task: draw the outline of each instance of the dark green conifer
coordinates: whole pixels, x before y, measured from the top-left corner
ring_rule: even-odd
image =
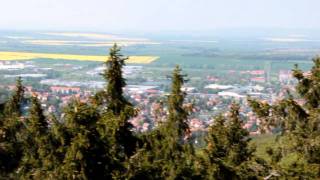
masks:
[[[249,102],[260,119],[265,119],[265,126],[270,126],[280,132],[278,136],[276,146],[274,147],[268,148],[268,154],[271,155],[273,168],[281,177],[286,178],[311,179],[316,179],[320,177],[320,139],[319,127],[320,121],[319,119],[320,115],[319,111],[320,93],[319,89],[320,79],[320,58],[317,56],[314,60],[314,65],[311,70],[310,74],[306,75],[296,66],[293,71],[293,75],[298,81],[296,88],[299,97],[303,99],[304,104],[298,104],[295,97],[291,95],[275,104],[269,105],[250,98]],[[268,108],[258,108],[263,106]]]
[[[123,67],[125,66],[125,62],[128,58],[123,56],[120,52],[120,49],[115,43],[114,46],[110,49],[109,58],[105,63],[106,69],[102,75],[107,82],[107,86],[104,92],[97,93],[98,101],[103,103],[97,103],[102,105],[102,110],[105,109],[103,106],[107,106],[106,107],[106,111],[103,111],[102,117],[98,122],[102,136],[109,138],[109,142],[114,142],[114,148],[119,150],[124,151],[124,155],[128,157],[133,154],[136,148],[137,143],[137,139],[134,135],[132,131],[132,126],[129,119],[135,116],[136,112],[133,106],[124,96],[123,88],[126,86],[126,82],[123,76]],[[122,152],[117,152],[120,154]]]
[[[12,115],[19,117],[22,115],[22,106],[24,105],[25,101],[24,95],[25,89],[25,88],[22,84],[22,80],[20,76],[16,81],[16,86],[15,90],[9,100],[6,104],[5,107],[4,112],[6,116],[14,116]]]
[[[210,127],[206,141],[207,141],[207,148],[205,149],[205,153],[207,157],[207,174],[209,179],[256,179],[264,173],[265,169],[264,164],[259,163],[257,159],[254,156],[255,148],[249,144],[251,139],[247,130],[243,128],[243,121],[240,116],[239,110],[239,106],[237,104],[233,104],[227,117],[218,116],[215,120],[214,124]]]
[[[228,160],[228,163],[232,165],[233,166],[238,166],[244,162],[250,160],[253,154],[254,149],[250,148],[249,143],[251,139],[249,136],[249,132],[245,129],[243,127],[243,120],[241,120],[239,110],[240,107],[236,104],[231,105],[230,114],[227,124],[228,142],[228,147],[230,148]]]
[[[193,145],[189,141],[191,134],[188,123],[188,117],[189,113],[184,106],[184,101],[186,94],[182,89],[186,79],[185,80],[186,75],[182,74],[180,67],[176,66],[173,72],[171,77],[172,81],[171,88],[171,92],[168,98],[168,113],[169,113],[167,121],[160,125],[159,130],[162,137],[162,143],[160,140],[160,146],[155,149],[155,151],[159,150],[159,158],[166,162],[162,166],[162,171],[164,176],[168,176],[172,179],[179,178],[189,178],[197,175],[193,174],[194,153]]]
[[[16,82],[16,88],[15,90],[7,102],[5,103],[3,112],[2,117],[0,120],[0,175],[6,176],[13,172],[17,167],[21,159],[22,153],[21,144],[22,140],[21,137],[23,126],[23,122],[22,124],[23,119],[21,116],[23,112],[22,107],[25,101],[24,94],[24,88],[21,78],[18,78]]]
[[[188,112],[183,105],[186,93],[181,90],[185,81],[185,75],[181,74],[181,70],[178,65],[174,70],[172,76],[172,87],[171,92],[168,98],[168,108],[169,115],[167,121],[162,123],[154,130],[144,135],[142,139],[145,144],[146,145],[130,158],[128,177],[135,179],[190,179],[200,177],[194,169],[195,156],[193,146],[188,140],[190,133],[188,123]]]
[[[110,168],[111,160],[107,150],[108,148],[108,144],[100,138],[100,135],[97,129],[97,122],[100,116],[96,108],[94,107],[78,101],[79,100],[75,100],[66,108],[65,113],[64,122],[65,122],[64,126],[67,132],[64,136],[65,140],[59,141],[66,146],[64,155],[63,164],[59,168],[56,175],[61,179],[104,179],[111,178],[111,173]],[[60,131],[60,136],[63,135]]]
[[[27,119],[25,120],[26,128],[23,133],[24,137],[23,148],[23,156],[21,164],[19,170],[21,177],[28,179],[37,179],[46,178],[48,174],[46,173],[53,168],[51,164],[54,159],[52,158],[53,148],[52,143],[50,137],[50,131],[47,120],[43,113],[41,105],[36,96],[31,98],[31,105]]]
[[[205,168],[207,175],[206,175],[208,179],[231,179],[236,176],[234,170],[230,168],[225,164],[224,159],[229,156],[228,155],[229,148],[228,147],[228,134],[226,124],[226,119],[222,116],[218,116],[217,118],[216,116],[214,123],[210,126],[207,137],[206,138],[207,146],[204,150]]]
[[[180,137],[179,141],[183,142],[183,139],[187,137],[186,136],[190,135],[188,123],[188,119],[187,118],[189,113],[183,105],[186,94],[182,89],[185,82],[185,77],[186,75],[181,74],[181,70],[179,66],[178,67],[177,65],[172,74],[172,77],[171,92],[168,98],[168,112],[169,114],[167,122],[165,123],[166,129],[170,134],[173,137]]]
[[[107,84],[107,86],[105,90],[106,94],[107,109],[112,112],[116,115],[120,115],[120,113],[125,111],[125,110],[128,106],[132,106],[130,102],[128,102],[124,96],[123,89],[126,85],[126,82],[123,76],[123,68],[125,65],[125,61],[129,58],[123,56],[120,51],[121,51],[120,47],[118,47],[116,43],[110,50],[109,54],[109,58],[105,63],[106,68],[102,75],[105,80],[106,80]]]

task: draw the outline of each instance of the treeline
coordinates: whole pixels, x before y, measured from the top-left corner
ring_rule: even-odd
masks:
[[[110,57],[105,63],[107,68],[102,75],[108,83],[104,90],[97,93],[86,103],[75,98],[68,106],[63,109],[64,115],[59,119],[54,116],[45,116],[37,97],[26,98],[21,79],[17,79],[16,88],[9,100],[0,106],[0,175],[2,179],[144,179],[273,179],[320,179],[320,57],[314,60],[315,64],[311,71],[310,75],[306,76],[296,67],[293,72],[294,77],[298,80],[297,91],[305,103],[300,106],[288,92],[288,98],[272,105],[254,100],[249,98],[249,104],[262,121],[260,127],[262,131],[277,134],[277,141],[274,146],[266,149],[270,160],[261,159],[255,155],[255,147],[250,143],[251,139],[248,131],[242,128],[243,122],[239,116],[239,105],[231,104],[228,116],[217,116],[205,136],[206,147],[196,148],[192,143],[192,136],[188,124],[189,107],[184,105],[184,99],[186,95],[181,89],[186,79],[178,65],[174,70],[171,76],[171,92],[168,98],[168,118],[151,131],[144,133],[137,133],[133,131],[129,120],[137,115],[138,111],[123,95],[123,88],[126,84],[122,71],[126,58],[120,52],[120,48],[115,45],[110,50]],[[28,113],[24,113],[24,107],[29,107]]]

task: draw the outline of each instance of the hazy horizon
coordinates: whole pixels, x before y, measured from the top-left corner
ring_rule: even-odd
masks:
[[[31,0],[27,1],[11,0],[5,0],[2,4],[2,9],[0,12],[0,30],[45,30],[60,31],[64,30],[69,31],[120,32],[164,32],[179,31],[204,32],[212,30],[235,29],[314,29],[320,29],[320,25],[318,21],[320,18],[320,13],[318,9],[320,1],[314,0],[307,0],[303,1],[297,0],[262,0],[258,1],[254,0],[245,0],[241,1],[231,0],[220,1],[214,0],[201,0],[197,2],[190,0],[164,0],[160,1],[140,0],[133,1],[125,0],[110,1],[94,0],[71,0],[67,1],[59,0]]]

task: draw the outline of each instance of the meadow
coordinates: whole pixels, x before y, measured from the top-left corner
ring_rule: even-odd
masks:
[[[231,38],[227,37],[221,38],[199,38],[193,39],[189,37],[167,36],[145,36],[134,37],[130,35],[101,34],[95,33],[48,32],[47,32],[0,32],[0,44],[2,40],[3,42],[0,47],[0,60],[32,60],[36,59],[37,61],[54,59],[62,63],[62,60],[76,60],[75,63],[86,63],[103,62],[107,58],[106,54],[113,42],[117,42],[122,48],[123,55],[131,55],[127,63],[143,64],[149,67],[161,69],[172,68],[177,64],[181,65],[184,69],[193,70],[198,69],[218,73],[222,72],[225,73],[231,70],[263,70],[270,65],[272,73],[275,77],[280,70],[289,70],[293,68],[295,64],[299,64],[303,71],[309,69],[312,63],[311,59],[315,56],[320,48],[320,43],[316,42],[311,43],[297,42],[291,42],[289,43],[269,41],[252,38]]]

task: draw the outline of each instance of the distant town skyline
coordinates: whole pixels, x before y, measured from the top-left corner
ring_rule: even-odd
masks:
[[[61,30],[106,31],[167,31],[171,30],[180,31],[193,31],[228,28],[288,28],[297,29],[301,28],[312,29],[320,29],[320,12],[318,9],[320,6],[320,0],[225,0],[221,1],[217,0],[133,0],[67,0],[29,0],[25,1],[17,0],[3,0],[1,3],[0,20],[0,29],[21,30]]]

